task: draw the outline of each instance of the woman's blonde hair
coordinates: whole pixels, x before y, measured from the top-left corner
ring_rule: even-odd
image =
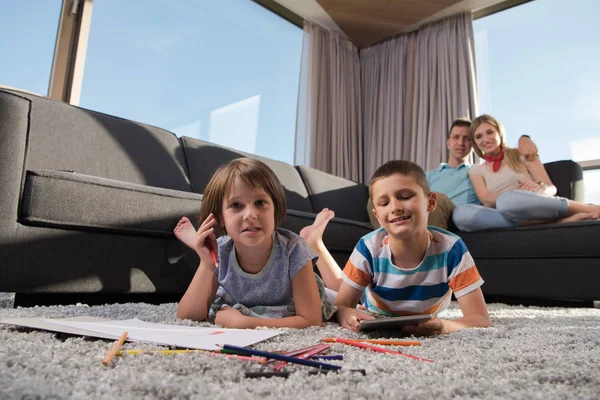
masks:
[[[273,171],[265,164],[261,161],[255,159],[245,158],[237,158],[219,167],[207,185],[203,195],[202,203],[200,213],[200,224],[212,213],[216,219],[215,233],[219,235],[226,233],[222,228],[224,224],[222,212],[223,200],[230,192],[233,183],[236,177],[240,179],[247,185],[254,188],[264,190],[270,197],[273,203],[274,209],[275,226],[278,227],[285,217],[286,213],[286,202],[285,191],[281,183]]]
[[[500,144],[503,148],[508,166],[515,172],[525,172],[526,168],[523,162],[519,151],[506,145],[506,141],[504,128],[502,124],[492,116],[485,114],[483,114],[474,119],[471,124],[470,133],[470,137],[475,152],[479,157],[484,158],[485,154],[478,147],[475,143],[475,133],[478,127],[483,123],[487,123],[493,126],[497,131],[500,137]]]

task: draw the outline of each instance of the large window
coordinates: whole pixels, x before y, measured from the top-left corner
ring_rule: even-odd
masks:
[[[61,8],[62,0],[26,1],[15,1],[1,0],[0,5],[0,51],[2,62],[0,62],[0,84],[36,93],[42,95],[47,95],[49,86],[55,43]]]
[[[103,0],[94,2],[80,106],[158,126],[173,132],[291,163],[293,162],[296,112],[303,30],[249,0],[190,1],[138,0]]]
[[[600,27],[597,18],[600,13],[600,3],[595,0],[580,0],[569,2],[562,0],[536,0],[474,21],[475,45],[479,91],[480,113],[490,113],[505,125],[509,145],[515,145],[520,134],[528,134],[537,143],[542,162],[569,159],[579,162],[598,160],[593,165],[600,167],[600,48],[598,42]],[[586,195],[585,201],[600,203],[600,174],[592,169],[584,172]]]

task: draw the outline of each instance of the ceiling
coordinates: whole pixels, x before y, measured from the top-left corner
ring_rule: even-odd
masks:
[[[359,48],[366,47],[391,36],[414,30],[427,23],[460,12],[469,11],[474,13],[491,12],[525,2],[530,0],[275,0],[280,5],[306,20],[316,23],[329,30],[346,37]]]

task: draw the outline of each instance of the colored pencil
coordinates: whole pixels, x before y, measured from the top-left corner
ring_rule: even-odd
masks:
[[[399,355],[416,360],[420,361],[429,362],[433,362],[433,360],[420,357],[380,347],[379,347],[364,343],[341,338],[335,338],[335,341],[341,343],[360,348],[382,353]]]
[[[266,357],[297,364],[305,365],[317,368],[328,369],[334,370],[341,369],[341,366],[310,360],[306,360],[294,357],[285,356],[277,353],[273,353],[252,349],[225,344],[221,347],[226,350],[231,350],[241,354],[258,356],[261,357]]]
[[[332,355],[316,355],[311,357],[311,359],[316,360],[343,360],[343,355],[339,354],[336,354]]]
[[[255,357],[243,356],[236,354],[228,354],[224,353],[205,350],[189,349],[175,350],[160,349],[156,350],[120,350],[116,352],[115,356],[132,355],[136,355],[144,353],[158,354],[173,355],[177,354],[196,353],[204,353],[209,355],[222,356],[234,358],[239,359],[245,361],[264,362],[265,358],[261,357]]]
[[[104,366],[108,366],[115,355],[119,348],[124,342],[128,336],[128,332],[124,332],[118,340],[116,341],[114,345],[103,360],[102,359],[102,363]]]
[[[297,355],[305,353],[311,350],[320,346],[321,346],[321,344],[318,344],[310,346],[304,348],[293,350],[285,352],[277,352],[286,356],[297,356]],[[277,360],[271,359],[265,359],[265,361],[261,363],[266,364],[276,361]]]
[[[422,342],[416,341],[397,341],[393,340],[373,339],[345,339],[357,342],[363,342],[373,344],[391,346],[420,346]],[[326,338],[321,341],[328,342],[336,342],[336,338]]]
[[[322,353],[324,351],[328,350],[331,346],[332,345],[326,343],[324,344],[318,345],[312,349],[309,350],[296,356],[296,358],[303,359],[308,359],[315,355]],[[275,371],[279,371],[284,368],[287,363],[286,361],[282,361],[278,363],[273,367],[274,372]]]
[[[207,248],[208,248],[210,252],[214,263],[216,268],[218,268],[218,261],[217,256],[212,243],[209,237],[207,237],[205,241],[205,244]]]

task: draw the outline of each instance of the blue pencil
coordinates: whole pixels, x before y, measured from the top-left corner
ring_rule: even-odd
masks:
[[[316,355],[312,357],[310,358],[314,360],[320,359],[318,360],[343,360],[343,355],[339,354],[341,355]]]
[[[273,353],[231,345],[224,344],[222,347],[225,350],[234,351],[238,353],[244,354],[255,355],[293,363],[305,365],[313,367],[331,370],[336,370],[341,369],[341,366],[316,361],[308,360],[282,355],[277,353]]]

